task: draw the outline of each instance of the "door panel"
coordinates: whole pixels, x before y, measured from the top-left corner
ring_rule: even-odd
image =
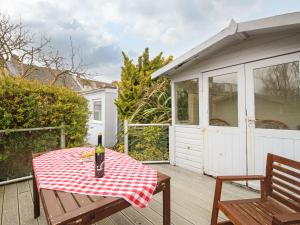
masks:
[[[207,141],[206,145],[207,153],[207,157],[205,161],[205,173],[215,176],[221,175],[245,174],[246,162],[246,152],[240,150],[245,148],[246,144],[245,140],[241,137],[241,133],[236,128],[228,130],[224,129],[208,129],[206,136]]]
[[[204,135],[205,143],[204,172],[210,175],[216,176],[219,175],[240,174],[241,175],[246,174],[246,138],[245,115],[245,101],[244,70],[243,66],[235,66],[229,68],[208,72],[203,74],[203,78],[204,108]]]
[[[267,153],[272,153],[300,161],[299,149],[300,135],[300,85],[299,64],[300,54],[296,53],[247,64],[245,65],[247,83],[246,90],[246,106],[248,114],[247,121],[247,130],[248,136],[247,141],[249,174],[264,174]],[[254,182],[249,182],[251,187],[257,188],[258,184]]]

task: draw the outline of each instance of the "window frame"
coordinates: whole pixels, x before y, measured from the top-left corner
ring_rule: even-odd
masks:
[[[240,84],[239,73],[238,71],[232,71],[234,72],[230,72],[215,74],[207,77],[207,81],[208,89],[207,87],[208,92],[207,94],[208,100],[207,98],[208,116],[208,124],[210,127],[237,128],[239,127],[239,116],[240,118],[239,111],[239,100],[240,96],[239,89]],[[211,80],[213,81],[214,78],[218,78],[228,76],[231,76],[229,75],[233,76],[236,83],[236,103],[235,101],[236,107],[236,114],[235,112],[236,118],[232,118],[236,121],[233,121],[237,124],[231,125],[232,124],[225,125],[221,125],[211,124],[211,120],[212,119],[215,118],[214,116],[211,117],[211,113],[213,113],[211,110],[211,97],[210,93],[211,89]],[[223,117],[218,119],[220,119],[220,121],[226,122]],[[212,83],[216,83],[218,82],[214,82]],[[228,77],[224,78],[226,79]]]
[[[94,122],[101,123],[103,122],[103,103],[102,99],[96,99],[92,100],[92,119]],[[95,119],[95,106],[96,104],[94,103],[99,103],[99,101],[101,106],[100,113],[100,119],[101,120]]]
[[[201,117],[202,113],[201,111],[200,104],[202,96],[201,87],[202,84],[201,79],[201,75],[196,75],[198,76],[194,76],[183,79],[177,79],[172,81],[172,96],[174,96],[173,99],[172,105],[173,110],[172,115],[172,122],[174,126],[181,126],[196,127],[200,127],[201,121]],[[178,83],[190,81],[192,80],[197,80],[198,100],[198,122],[194,124],[184,123],[178,123],[177,114],[177,91],[176,87]]]

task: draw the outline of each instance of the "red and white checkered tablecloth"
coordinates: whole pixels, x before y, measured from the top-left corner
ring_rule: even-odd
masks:
[[[119,197],[123,198],[133,205],[142,208],[146,207],[157,185],[157,171],[149,167],[144,165],[128,156],[108,149],[105,150],[105,176],[102,178],[95,178],[94,160],[91,162],[81,162],[80,157],[84,151],[93,151],[92,148],[81,147],[83,148],[75,148],[53,151],[42,155],[33,159],[33,166],[37,183],[38,189],[49,189],[88,195],[93,195]]]

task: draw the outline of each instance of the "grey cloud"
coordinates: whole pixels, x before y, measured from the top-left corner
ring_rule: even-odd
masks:
[[[60,25],[63,29],[69,29],[73,30],[80,29],[81,27],[81,25],[77,20],[73,19],[72,21],[66,22],[61,22]]]
[[[138,55],[137,51],[147,46],[151,49],[177,55],[199,43],[227,24],[233,15],[241,19],[247,19],[257,10],[257,6],[262,0],[243,1],[231,0],[164,0],[157,2],[150,0],[132,0],[128,1],[120,0],[84,0],[51,0],[28,1],[14,0],[2,2],[1,7],[8,5],[16,11],[10,13],[18,19],[20,14],[24,22],[37,34],[46,34],[51,37],[53,46],[66,55],[70,54],[69,39],[71,35],[75,47],[79,48],[85,64],[89,65],[89,69],[92,73],[103,74],[115,78],[119,76],[122,60],[121,49],[126,49],[129,56],[134,58]],[[108,24],[116,24],[124,29],[109,31],[104,27]],[[140,43],[130,43],[130,36],[141,40]]]
[[[121,52],[121,50],[119,46],[115,44],[113,44],[106,46],[102,46],[92,50],[91,54],[89,54],[88,59],[91,63],[92,62],[96,64],[101,63],[120,63],[122,59]]]

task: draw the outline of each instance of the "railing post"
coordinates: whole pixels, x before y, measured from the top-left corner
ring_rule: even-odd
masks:
[[[60,141],[60,148],[63,149],[66,147],[65,132],[65,127],[63,123],[61,126]]]
[[[124,123],[124,152],[127,156],[128,154],[128,120],[125,120]]]
[[[174,135],[173,126],[170,125],[168,128],[169,136],[169,160],[171,165],[175,165],[175,155],[174,140]]]

